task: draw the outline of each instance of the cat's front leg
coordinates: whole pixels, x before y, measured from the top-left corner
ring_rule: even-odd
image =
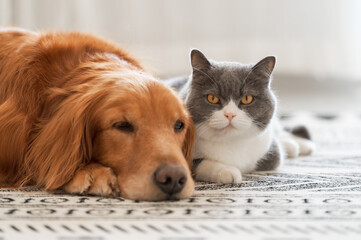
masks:
[[[196,177],[195,175],[195,179],[201,181],[205,181],[219,183],[240,183],[242,180],[242,176],[240,171],[238,168],[221,163],[216,161],[204,159],[199,164],[195,171]]]

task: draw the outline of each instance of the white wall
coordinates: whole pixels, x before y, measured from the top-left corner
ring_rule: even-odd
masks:
[[[161,76],[172,76],[189,72],[188,53],[192,46],[204,51],[208,56],[217,60],[230,60],[244,62],[255,62],[267,55],[278,55],[277,74],[307,76],[319,79],[350,80],[361,80],[361,1],[355,0],[250,0],[181,0],[38,0],[0,0],[0,25],[14,25],[34,30],[49,29],[77,30],[95,33],[113,40],[132,50],[136,55],[144,60],[148,66]]]

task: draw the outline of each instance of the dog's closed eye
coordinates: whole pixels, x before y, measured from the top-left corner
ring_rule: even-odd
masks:
[[[112,127],[120,131],[128,133],[131,133],[135,131],[135,127],[130,123],[125,121],[121,122],[114,123],[112,126],[114,126]]]
[[[181,132],[184,128],[184,123],[181,121],[179,120],[175,123],[174,128],[175,132]]]

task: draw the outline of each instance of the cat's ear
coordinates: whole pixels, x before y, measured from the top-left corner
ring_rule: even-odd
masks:
[[[192,49],[190,53],[191,63],[193,69],[204,70],[210,69],[211,65],[210,63],[204,54],[200,51],[197,49]]]
[[[274,69],[276,61],[276,58],[273,56],[268,56],[260,61],[252,67],[252,71],[255,73],[262,75],[263,77],[270,78],[271,75]]]

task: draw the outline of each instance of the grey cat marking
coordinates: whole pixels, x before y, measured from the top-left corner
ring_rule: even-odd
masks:
[[[281,154],[278,143],[274,141],[273,141],[269,150],[262,158],[257,164],[256,172],[257,171],[268,171],[276,169],[280,164],[281,162]]]

